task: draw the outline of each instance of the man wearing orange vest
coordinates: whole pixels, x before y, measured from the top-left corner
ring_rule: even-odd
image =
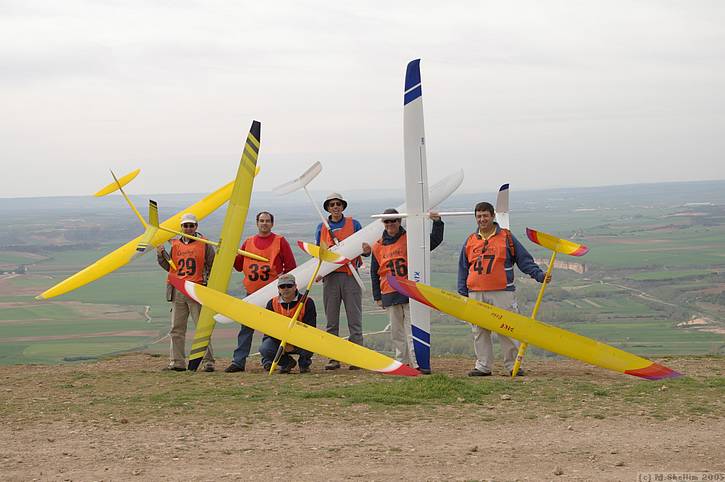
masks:
[[[215,252],[212,246],[186,237],[171,240],[171,252],[167,254],[162,244],[157,247],[157,260],[160,266],[169,273],[167,279],[176,278],[206,285],[214,258]],[[200,304],[177,290],[167,281],[167,301],[172,302],[171,330],[169,334],[171,339],[171,356],[170,363],[165,370],[186,371],[186,364],[185,341],[189,315],[194,323],[198,321],[201,308]],[[198,222],[196,216],[191,213],[185,213],[181,219],[182,233],[199,237],[203,236],[197,232]],[[214,360],[211,343],[202,361],[205,367],[204,372],[214,372]],[[170,258],[176,267],[176,271],[171,270]]]
[[[268,302],[265,308],[292,319],[298,304],[303,298],[297,288],[295,278],[292,274],[287,273],[280,276],[277,282],[279,295]],[[289,373],[299,362],[299,372],[309,374],[313,353],[290,344],[286,344],[284,352],[279,361],[279,373]],[[264,335],[259,351],[262,357],[262,363],[265,371],[269,371],[281,342],[277,339]],[[314,302],[311,298],[307,297],[297,319],[302,322],[311,326],[316,326],[316,310]],[[298,355],[298,362],[293,359],[292,354]]]
[[[384,307],[388,315],[391,329],[391,336],[396,360],[402,363],[406,363],[413,367],[417,366],[414,353],[411,331],[411,325],[409,299],[392,288],[387,281],[388,273],[397,278],[407,279],[408,272],[407,239],[406,230],[402,227],[400,218],[384,219],[385,230],[381,238],[374,245],[372,249],[371,270],[371,277],[373,297],[378,306]],[[444,224],[440,217],[435,212],[431,212],[431,218],[433,222],[430,238],[430,250],[433,250],[443,242]],[[383,214],[398,214],[396,209],[390,208],[385,210]]]
[[[503,229],[494,221],[495,217],[494,207],[490,203],[480,202],[475,207],[474,211],[478,229],[468,237],[462,248],[459,259],[458,280],[458,290],[459,294],[514,312],[518,312],[518,307],[514,293],[514,263],[520,270],[540,283],[544,281],[546,275],[534,261],[530,254],[508,229]],[[475,366],[467,375],[472,376],[490,376],[493,362],[493,349],[490,331],[472,324],[476,361]],[[505,367],[510,374],[513,368],[518,349],[510,338],[498,335],[498,338],[502,349]],[[524,375],[520,369],[518,375]]]
[[[248,238],[243,242],[241,249],[267,258],[270,262],[261,262],[238,255],[235,260],[234,269],[244,273],[243,284],[246,290],[247,296],[255,292],[278,278],[281,274],[286,273],[296,268],[296,262],[288,241],[284,237],[271,232],[274,225],[274,217],[270,212],[263,211],[257,214],[256,219],[258,234]],[[245,372],[246,360],[250,352],[254,330],[242,324],[238,336],[238,344],[233,354],[233,362],[224,370],[228,373]]]
[[[339,332],[339,325],[340,305],[344,302],[348,325],[350,342],[363,345],[362,324],[362,289],[353,276],[348,266],[343,266],[323,278],[323,302],[327,323],[326,331],[337,336]],[[318,246],[322,239],[329,246],[335,246],[335,239],[342,241],[361,229],[360,223],[352,218],[346,217],[342,214],[348,204],[339,193],[330,193],[323,204],[323,208],[331,214],[328,218],[329,230],[322,222],[317,226],[315,238]],[[340,368],[340,362],[331,359],[325,367],[326,371]],[[370,244],[362,243],[363,256],[369,256],[371,252]],[[352,265],[356,268],[362,265],[360,256],[352,261]],[[350,365],[350,370],[358,368]]]

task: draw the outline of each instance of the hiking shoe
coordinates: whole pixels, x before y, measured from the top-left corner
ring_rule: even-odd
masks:
[[[433,372],[429,369],[425,369],[418,367],[417,369],[421,374],[425,375],[429,375]]]
[[[162,371],[170,371],[181,372],[186,371],[186,368],[184,367],[168,366],[164,368],[163,367]]]
[[[519,369],[516,376],[525,376],[526,374],[526,372],[521,368],[519,368]],[[512,370],[508,372],[511,377],[513,373],[513,370]]]
[[[483,377],[484,376],[491,376],[491,372],[489,371],[482,371],[475,368],[470,371],[469,371],[467,375],[471,377],[475,377],[479,376]]]
[[[269,372],[272,366],[272,363],[268,363],[270,362],[263,364],[263,369],[265,372]]]
[[[349,365],[349,370],[360,370],[360,367],[355,366],[351,365],[350,367]]]
[[[207,364],[206,366],[205,364],[204,372],[210,373],[215,371],[215,366],[211,364]]]
[[[288,365],[279,368],[279,373],[283,374],[287,374],[291,373],[291,370],[295,368],[297,364],[297,362],[293,359],[291,359],[291,361]]]
[[[224,372],[229,373],[243,372],[245,371],[245,367],[241,366],[241,367],[235,363],[231,363],[229,366],[224,369]]]
[[[338,361],[334,360],[330,360],[325,366],[325,370],[335,370],[340,368],[340,364]]]
[[[300,374],[309,373],[310,373],[310,367],[306,366],[300,366],[299,371]]]

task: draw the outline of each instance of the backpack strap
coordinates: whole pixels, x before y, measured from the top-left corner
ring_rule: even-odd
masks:
[[[511,257],[514,258],[515,256],[515,249],[512,237],[510,230],[503,228],[500,230],[504,231],[506,239],[506,243],[508,246]]]

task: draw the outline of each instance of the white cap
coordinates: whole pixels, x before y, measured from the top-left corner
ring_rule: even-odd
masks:
[[[182,215],[180,223],[181,225],[189,223],[198,224],[198,221],[196,216],[192,213],[186,213]]]

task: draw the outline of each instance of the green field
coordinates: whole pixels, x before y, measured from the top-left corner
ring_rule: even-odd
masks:
[[[598,189],[556,193],[523,193],[512,213],[512,232],[535,257],[547,260],[550,253],[525,239],[525,226],[588,244],[590,252],[580,259],[560,255],[559,260],[584,264],[584,274],[556,269],[538,318],[644,356],[723,353],[725,340],[720,329],[725,327],[725,295],[712,287],[725,286],[725,213],[718,204],[699,208],[705,215],[687,216],[687,207],[676,207],[674,199],[700,199],[701,186],[691,191],[661,193],[651,189],[642,193],[614,188],[611,193]],[[49,301],[36,302],[34,296],[138,234],[138,227],[131,217],[127,225],[118,226],[115,211],[92,213],[86,209],[68,215],[79,222],[78,232],[87,238],[83,246],[70,243],[50,250],[40,242],[6,250],[0,247],[0,263],[29,263],[29,273],[0,281],[0,363],[53,362],[141,349],[166,354],[168,339],[154,343],[168,331],[169,306],[165,299],[165,273],[159,269],[151,253],[119,271],[78,290]],[[450,218],[446,220],[444,243],[432,253],[432,284],[455,292],[459,252],[464,239],[476,228],[472,219]],[[470,327],[441,313],[432,314],[432,353],[472,356]],[[46,235],[55,239],[70,233],[66,226],[47,221],[48,215],[35,211],[25,217],[11,212],[10,240],[39,239]],[[318,220],[305,209],[295,207],[292,214],[280,212],[276,231],[292,240],[310,239]],[[387,324],[387,316],[374,305],[369,288],[364,295],[364,332],[380,332]],[[540,285],[517,271],[517,296],[521,313],[530,313]],[[214,337],[218,356],[228,356],[235,346],[236,326],[219,326]],[[367,336],[367,346],[390,353],[391,347],[388,333]],[[711,327],[677,328],[677,324],[695,317],[706,318]],[[311,291],[318,308],[318,326],[325,327],[320,285]],[[114,319],[109,313],[120,306],[135,314],[131,319]],[[203,229],[212,238],[222,222],[216,214]],[[241,277],[234,272],[229,293],[241,297]],[[359,212],[378,212],[381,208],[370,200]],[[121,336],[121,331],[152,332],[153,336]],[[94,313],[84,313],[85,308],[72,301],[98,305]],[[450,209],[471,209],[467,201],[451,204]],[[299,263],[308,258],[293,245]],[[342,309],[341,335],[348,335]],[[532,355],[550,356],[532,348]],[[708,191],[711,197],[724,190]],[[150,322],[143,316],[147,306]]]

